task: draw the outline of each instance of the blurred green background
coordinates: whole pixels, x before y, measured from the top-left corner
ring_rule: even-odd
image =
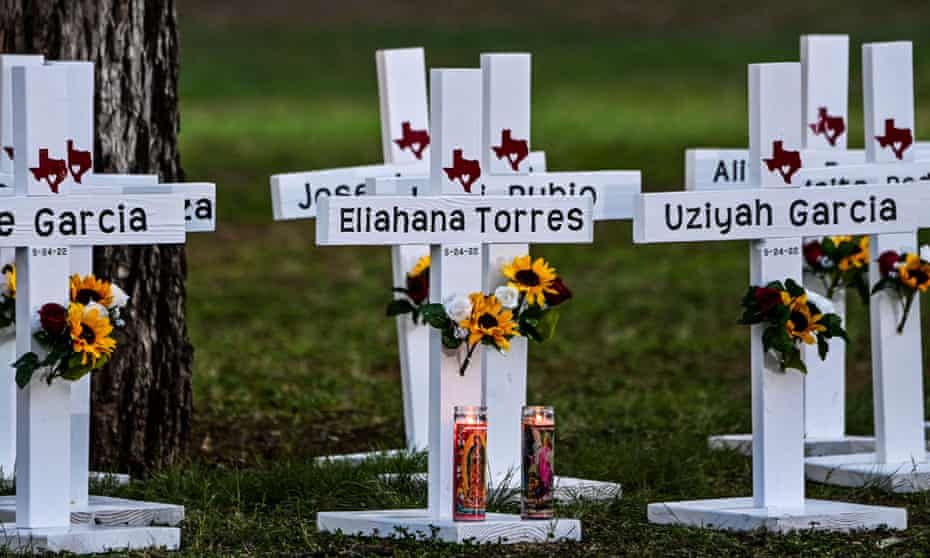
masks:
[[[188,503],[190,516],[184,542],[188,553],[502,554],[515,551],[362,541],[317,535],[311,520],[320,509],[425,505],[423,487],[378,483],[375,468],[315,467],[307,458],[317,455],[403,445],[401,389],[394,323],[382,315],[391,287],[388,249],[314,247],[312,222],[272,223],[268,177],[273,173],[379,162],[381,154],[374,52],[381,48],[424,46],[429,66],[477,66],[480,52],[527,51],[533,54],[533,148],[545,150],[551,170],[642,169],[646,191],[682,189],[685,147],[739,147],[747,144],[746,64],[799,59],[800,33],[845,32],[851,33],[849,146],[862,146],[860,44],[872,40],[915,40],[918,139],[930,139],[930,103],[930,6],[925,3],[783,2],[772,8],[732,2],[563,3],[381,3],[366,1],[290,3],[272,0],[258,3],[198,1],[181,6],[181,154],[188,179],[218,183],[219,231],[189,238],[189,315],[195,347],[195,466],[158,477],[144,486],[157,496]],[[814,496],[907,506],[913,528],[903,534],[744,536],[650,526],[645,520],[646,501],[751,494],[751,459],[706,450],[707,434],[750,431],[748,331],[736,324],[739,300],[748,283],[748,248],[745,242],[633,247],[628,223],[600,223],[594,245],[533,249],[550,259],[577,295],[564,311],[557,341],[531,349],[528,400],[555,405],[559,418],[559,473],[622,482],[625,498],[608,504],[577,503],[564,509],[585,519],[585,544],[521,550],[540,554],[733,555],[927,553],[927,498],[808,486]],[[872,432],[868,316],[860,302],[850,297],[848,411],[850,433]],[[383,465],[405,471],[418,463],[400,462]]]

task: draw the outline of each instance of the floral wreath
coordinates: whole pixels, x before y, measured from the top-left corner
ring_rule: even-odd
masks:
[[[39,369],[48,369],[45,379],[49,385],[57,377],[73,382],[105,365],[113,354],[118,344],[112,335],[115,326],[120,327],[126,325],[120,314],[129,301],[129,297],[118,285],[91,275],[82,277],[76,274],[70,278],[70,301],[66,307],[57,303],[46,303],[38,310],[34,338],[47,353],[43,356],[31,351],[23,355],[12,365],[16,368],[16,382],[21,389],[28,385]]]
[[[832,300],[837,290],[848,288],[853,288],[858,292],[864,303],[869,304],[868,274],[869,256],[869,236],[846,236],[832,236],[807,242],[803,247],[805,270],[819,278],[826,291],[826,298]]]
[[[792,279],[788,279],[783,283],[779,281],[771,282],[763,287],[751,286],[741,302],[744,312],[738,323],[745,325],[764,324],[762,339],[764,351],[776,354],[783,372],[790,368],[806,373],[807,369],[801,356],[801,344],[817,344],[819,357],[824,360],[829,350],[829,340],[837,336],[848,343],[848,337],[842,326],[842,319],[835,313],[821,311],[832,309],[832,304],[825,298],[807,291]]]
[[[926,292],[930,286],[930,246],[924,245],[920,247],[919,254],[891,250],[883,252],[878,260],[880,278],[871,291],[873,295],[884,290],[889,290],[896,294],[902,305],[902,316],[897,328],[898,335],[903,332],[910,310],[918,292]]]
[[[388,304],[387,316],[410,314],[415,324],[421,322],[440,330],[444,347],[454,350],[465,344],[468,350],[459,370],[463,376],[478,345],[491,346],[503,353],[509,350],[511,338],[521,335],[540,343],[553,337],[559,318],[559,311],[554,308],[572,297],[572,293],[550,265],[542,257],[533,261],[528,254],[516,258],[501,269],[507,283],[496,288],[493,294],[472,293],[467,296],[452,295],[442,303],[428,303],[430,256],[422,257],[407,275],[405,287],[398,287],[393,290],[404,295]]]

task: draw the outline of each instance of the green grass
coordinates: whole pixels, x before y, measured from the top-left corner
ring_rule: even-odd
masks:
[[[182,555],[533,555],[730,556],[930,554],[928,495],[891,496],[872,490],[842,490],[809,484],[810,496],[907,507],[912,527],[904,533],[744,535],[652,526],[645,519],[646,502],[751,494],[751,460],[705,449],[708,434],[750,430],[748,332],[734,322],[749,273],[746,243],[633,247],[628,223],[599,223],[593,246],[542,248],[577,294],[564,312],[557,341],[531,350],[528,399],[555,405],[559,419],[558,470],[564,474],[622,482],[624,499],[607,504],[575,503],[560,510],[584,520],[584,543],[541,547],[459,547],[403,541],[388,543],[318,534],[314,526],[316,511],[425,505],[422,487],[377,482],[379,470],[414,471],[416,463],[404,462],[357,468],[312,466],[309,456],[403,444],[401,394],[395,333],[382,311],[391,287],[388,250],[314,247],[311,222],[271,223],[268,176],[273,173],[380,161],[374,54],[377,48],[423,45],[431,66],[476,65],[480,51],[527,50],[534,53],[533,146],[546,151],[551,169],[642,169],[647,190],[681,189],[685,147],[746,144],[745,65],[751,62],[797,59],[797,33],[726,37],[708,33],[621,35],[608,29],[532,32],[487,28],[474,31],[366,28],[329,31],[282,27],[188,27],[182,37],[182,159],[189,178],[218,182],[220,230],[190,238],[189,318],[195,347],[196,435],[194,464],[116,492],[186,504]],[[870,433],[872,421],[867,313],[851,298],[848,405],[850,433]],[[873,36],[854,36],[851,145],[862,144],[858,43]],[[917,92],[930,92],[930,57],[924,55],[930,32],[897,35],[918,40]],[[930,128],[930,109],[925,102],[918,112],[919,129]]]

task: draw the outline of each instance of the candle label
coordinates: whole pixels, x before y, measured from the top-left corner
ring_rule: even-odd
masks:
[[[522,517],[527,518],[541,518],[545,519],[553,517],[554,465],[554,454],[555,428],[554,424],[542,425],[531,424],[523,422],[522,503]]]
[[[454,470],[455,487],[453,518],[458,521],[480,521],[485,519],[487,485],[486,468],[487,424],[482,423],[455,423]]]

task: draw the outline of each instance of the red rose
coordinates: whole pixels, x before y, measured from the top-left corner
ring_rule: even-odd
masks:
[[[892,250],[882,252],[878,260],[880,273],[883,277],[889,275],[889,273],[895,269],[895,264],[902,260],[898,253]]]
[[[562,303],[569,299],[573,296],[571,292],[560,277],[558,277],[550,283],[550,287],[557,291],[555,293],[545,292],[545,301],[548,306],[554,306]]]
[[[757,287],[753,294],[756,303],[762,312],[765,312],[782,303],[781,292],[780,290],[764,287]]]
[[[67,316],[67,310],[62,306],[55,303],[47,303],[40,308],[39,313],[41,325],[45,331],[53,335],[60,334],[65,328]]]
[[[416,276],[407,278],[407,296],[416,304],[420,304],[428,298],[429,294],[429,272],[426,271]]]
[[[819,261],[823,254],[821,243],[815,240],[803,245],[803,254],[806,261],[812,268],[818,265]]]

